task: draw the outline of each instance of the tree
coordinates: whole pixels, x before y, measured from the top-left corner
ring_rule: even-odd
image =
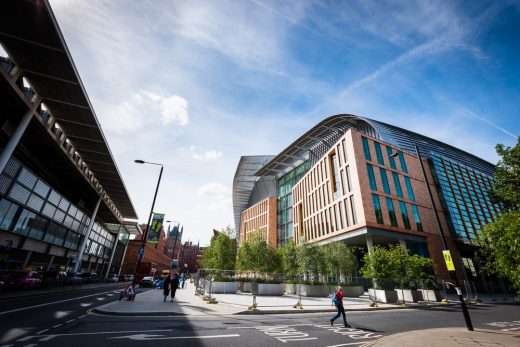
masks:
[[[339,281],[340,276],[345,276],[347,282],[350,282],[358,267],[358,263],[354,248],[346,246],[343,242],[335,242],[323,246],[323,251],[327,265],[326,270],[327,273],[337,276]]]
[[[318,281],[319,274],[324,274],[326,269],[326,262],[324,258],[324,254],[321,247],[317,246],[312,246],[306,243],[298,245],[296,254],[298,262],[298,273],[305,275],[306,279],[312,282]]]
[[[282,271],[288,274],[298,274],[297,247],[293,240],[291,240],[279,249],[281,259],[282,267]]]
[[[520,210],[520,136],[518,142],[513,148],[499,144],[495,147],[497,153],[501,158],[497,164],[494,176],[494,186],[492,192],[490,192],[493,202],[502,204],[506,210]]]
[[[237,246],[236,248],[236,240],[230,238],[226,233],[221,232],[217,235],[212,237],[210,245],[205,251],[202,258],[202,263],[203,267],[208,269],[231,270],[235,270]]]
[[[270,272],[276,272],[280,271],[281,264],[280,255],[275,248],[264,241],[259,237],[252,237],[250,240],[243,243],[238,251],[237,269],[245,271],[252,271],[265,273]]]
[[[494,202],[502,204],[505,212],[496,217],[494,221],[483,228],[480,237],[481,252],[486,259],[486,263],[485,267],[488,272],[507,277],[520,295],[520,136],[517,143],[513,148],[498,144],[495,149],[501,158],[498,163],[494,177],[494,186],[491,195]]]

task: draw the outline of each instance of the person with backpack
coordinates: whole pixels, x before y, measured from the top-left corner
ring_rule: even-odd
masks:
[[[333,294],[332,301],[333,299],[333,303],[336,307],[337,313],[334,317],[330,319],[330,323],[332,327],[333,325],[335,320],[341,316],[342,314],[344,323],[344,327],[348,328],[352,327],[347,323],[346,316],[346,314],[343,305],[343,291],[341,287],[338,287],[337,291]]]

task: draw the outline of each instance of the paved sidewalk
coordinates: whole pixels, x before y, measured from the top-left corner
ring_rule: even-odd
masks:
[[[474,346],[505,347],[520,346],[520,332],[478,329],[474,331],[469,331],[464,328],[440,328],[438,329],[429,329],[412,331],[391,335],[383,338],[363,345],[363,347],[375,346],[382,347],[414,347],[421,345],[432,347],[463,346]]]
[[[193,284],[188,284],[187,288],[177,290],[176,297],[173,302],[163,302],[163,289],[154,289],[138,294],[134,301],[121,300],[97,307],[93,312],[97,313],[111,315],[157,316],[172,315],[204,315],[211,314],[222,315],[245,314],[257,314],[329,312],[335,312],[335,308],[332,304],[330,298],[324,297],[302,297],[301,302],[303,309],[294,308],[298,301],[298,295],[268,296],[256,296],[256,310],[248,310],[253,304],[253,297],[250,293],[218,294],[213,295],[217,302],[216,304],[209,304],[196,294]],[[378,303],[377,307],[370,307],[371,301],[367,295],[356,298],[344,298],[344,305],[347,311],[363,311],[393,309],[403,308],[437,306],[441,303],[417,304],[408,304],[404,306],[397,304],[388,304]]]

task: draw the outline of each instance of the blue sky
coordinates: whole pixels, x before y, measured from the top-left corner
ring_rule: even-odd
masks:
[[[133,164],[134,158],[163,163],[165,168],[155,210],[166,213],[168,219],[183,222],[186,240],[208,244],[212,229],[233,225],[231,182],[241,155],[277,154],[319,121],[333,114],[348,113],[375,119],[427,135],[496,163],[495,144],[514,145],[520,132],[520,1],[274,1],[260,0],[106,1],[50,0],[52,7],[141,221],[147,220],[159,171],[158,167]]]

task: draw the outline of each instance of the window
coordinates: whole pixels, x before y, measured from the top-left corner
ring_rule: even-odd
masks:
[[[329,157],[332,171],[332,176],[333,176],[331,181],[333,194],[335,200],[340,194],[339,187],[340,184],[339,179],[338,159],[336,153],[334,153]]]
[[[387,194],[391,194],[391,192],[389,186],[388,180],[386,172],[386,170],[382,168],[378,168],[380,169],[381,180],[382,180],[384,192]]]
[[[412,201],[415,201],[415,199],[414,195],[413,190],[410,179],[408,176],[404,176],[405,183],[407,190],[409,199]]]
[[[24,209],[21,213],[13,230],[14,232],[24,236],[28,234],[31,228],[35,215],[34,213],[29,211],[29,210]]]
[[[399,175],[397,173],[393,172],[392,173],[393,179],[396,191],[397,196],[399,197],[403,197],[403,195],[399,179]]]
[[[369,145],[368,140],[367,138],[362,136],[362,142],[363,146],[364,154],[366,160],[371,161],[371,157]]]
[[[377,160],[378,164],[383,165],[384,165],[384,162],[382,153],[380,144],[378,142],[374,142],[376,152]]]
[[[399,201],[399,204],[402,217],[404,225],[406,229],[411,229],[409,218],[405,202]]]
[[[350,200],[352,215],[352,220],[353,224],[357,224],[357,217],[355,204],[354,195],[350,196]]]
[[[380,203],[379,196],[375,194],[372,194],[373,203],[374,209],[375,214],[377,223],[382,224],[384,223],[383,218],[381,207]]]
[[[18,205],[15,204],[6,199],[2,199],[0,202],[0,228],[4,230],[10,230],[12,225],[13,219],[18,209]]]
[[[370,183],[370,186],[372,190],[377,190],[377,186],[374,173],[373,166],[370,164],[366,164],[368,175]]]
[[[422,225],[419,213],[417,206],[412,204],[411,207],[412,207],[412,211],[416,226],[417,230],[419,231],[423,231]]]
[[[392,199],[388,198],[386,198],[387,207],[391,224],[392,226],[396,226],[397,228],[397,220],[396,218],[395,211]]]
[[[401,168],[404,173],[408,173],[407,168],[403,152],[399,152],[399,157]]]
[[[396,169],[396,166],[394,157],[392,157],[393,152],[391,147],[386,146],[386,148],[388,159],[390,163],[390,165],[392,169]]]
[[[352,187],[350,175],[350,166],[347,166],[346,169],[346,175],[348,187],[348,188],[349,193],[352,189]]]

